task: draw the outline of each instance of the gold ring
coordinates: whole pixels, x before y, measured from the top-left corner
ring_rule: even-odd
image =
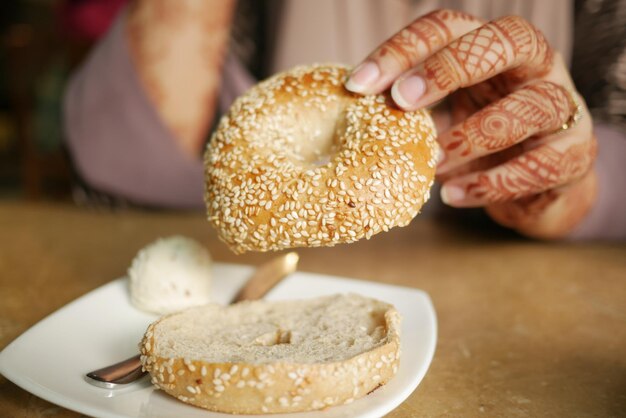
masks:
[[[559,134],[568,130],[576,126],[583,117],[583,107],[582,102],[579,96],[575,90],[571,89],[566,89],[569,95],[570,101],[574,109],[573,113],[570,116],[567,121],[564,122],[561,127],[560,127],[551,134]]]

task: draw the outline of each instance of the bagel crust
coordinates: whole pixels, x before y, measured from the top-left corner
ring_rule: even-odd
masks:
[[[154,339],[160,323],[173,314],[161,318],[149,326],[140,344],[142,368],[151,375],[151,381],[156,387],[183,402],[213,411],[235,414],[258,414],[299,412],[325,409],[332,406],[345,405],[365,396],[389,382],[397,373],[400,363],[400,315],[396,309],[390,306],[384,314],[386,336],[383,344],[342,361],[306,363],[276,361],[263,363],[237,362],[224,362],[216,363],[197,359],[178,357],[165,357],[157,354],[159,342]]]
[[[235,101],[228,114],[223,117],[208,146],[204,159],[206,180],[205,198],[209,220],[217,230],[220,237],[234,252],[278,250],[295,247],[332,246],[339,243],[351,243],[397,226],[406,226],[428,199],[435,172],[437,149],[434,124],[427,110],[404,112],[392,106],[385,95],[359,96],[348,91],[342,86],[349,73],[349,68],[335,65],[317,65],[309,67],[298,67],[261,82]]]

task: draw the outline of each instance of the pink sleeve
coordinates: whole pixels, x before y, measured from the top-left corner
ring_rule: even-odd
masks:
[[[181,150],[153,107],[141,85],[131,59],[125,32],[125,13],[122,12],[104,39],[100,41],[69,82],[64,100],[64,121],[67,143],[78,172],[89,185],[100,191],[124,198],[132,203],[171,208],[203,208],[203,166],[200,158],[192,158]],[[225,78],[221,94],[220,107],[227,108],[231,101],[254,81],[246,77],[245,70],[224,68]],[[227,59],[226,67],[234,65],[232,59]]]
[[[618,240],[626,240],[626,135],[618,130],[607,125],[598,124],[593,128],[598,141],[598,155],[596,163],[596,170],[598,177],[598,197],[594,206],[584,220],[571,235],[571,239]]]

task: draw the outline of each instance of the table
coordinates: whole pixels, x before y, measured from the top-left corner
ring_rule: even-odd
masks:
[[[301,270],[420,288],[431,294],[439,319],[439,338],[435,358],[425,379],[408,400],[388,416],[393,418],[457,416],[462,417],[597,417],[626,416],[626,244],[543,243],[527,240],[501,230],[479,225],[473,228],[428,217],[418,217],[409,225],[352,245],[301,250]],[[0,212],[0,350],[39,320],[72,300],[109,281],[123,275],[137,250],[158,237],[179,234],[195,238],[207,246],[215,260],[258,265],[272,256],[267,254],[234,255],[221,243],[201,213],[127,210],[118,212],[89,210],[66,204],[1,201]],[[0,375],[0,415],[10,417],[76,417],[80,415],[49,403],[25,392]]]

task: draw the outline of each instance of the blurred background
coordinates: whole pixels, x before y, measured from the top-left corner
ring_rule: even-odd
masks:
[[[128,0],[15,0],[0,2],[0,199],[9,198],[34,200],[49,199],[91,203],[100,201],[108,207],[111,199],[83,186],[75,171],[63,142],[62,105],[64,88],[69,75],[84,58],[90,49],[106,32],[116,15]],[[626,15],[626,0],[576,0],[571,2],[575,18],[572,61],[572,74],[579,90],[587,101],[596,121],[607,122],[623,130],[625,125],[624,108],[624,92],[626,84],[624,51],[626,28],[623,23]],[[267,1],[253,2],[256,10]]]
[[[91,46],[107,29],[114,16],[125,1],[121,0],[91,1],[87,2],[63,0],[17,0],[0,2],[0,199],[7,198],[70,200],[80,189],[69,158],[63,144],[62,117],[61,109],[65,82],[72,69],[80,62]]]

